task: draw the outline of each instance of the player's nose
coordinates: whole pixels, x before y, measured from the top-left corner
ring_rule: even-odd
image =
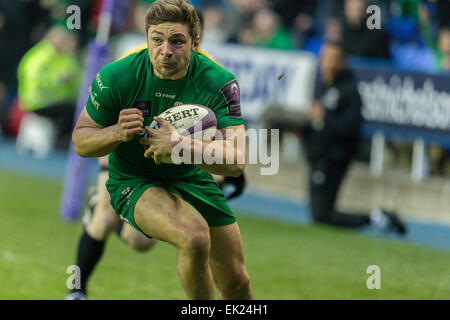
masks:
[[[161,53],[161,55],[166,56],[171,56],[173,53],[172,49],[169,42],[168,43],[167,41],[162,44]]]

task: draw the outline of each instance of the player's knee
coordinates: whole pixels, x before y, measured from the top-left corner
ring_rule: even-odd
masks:
[[[118,217],[111,216],[113,217],[106,217],[104,220],[104,224],[105,228],[108,232],[112,232],[115,231],[118,225],[119,221],[117,218]]]
[[[242,271],[237,274],[233,277],[230,277],[228,282],[226,285],[226,290],[229,292],[235,292],[233,293],[240,292],[244,292],[249,290],[250,286],[250,278],[247,272],[246,271]]]
[[[238,281],[234,284],[235,288],[236,291],[239,292],[248,291],[250,287],[250,278],[248,274],[246,273],[240,277]]]
[[[209,255],[210,247],[210,238],[208,229],[197,232],[191,232],[185,236],[184,244],[182,249],[199,258],[203,257],[207,257]]]

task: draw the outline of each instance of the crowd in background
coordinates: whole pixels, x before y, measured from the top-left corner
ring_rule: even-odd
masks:
[[[205,29],[203,37],[204,42],[228,42],[284,50],[303,50],[318,54],[323,43],[328,40],[341,42],[349,55],[381,59],[397,67],[432,72],[450,72],[450,1],[446,0],[226,0],[190,0],[203,12]],[[18,132],[18,121],[25,111],[34,111],[44,106],[75,105],[80,78],[81,63],[84,59],[88,42],[94,37],[103,0],[0,0],[0,90],[0,133],[15,136]],[[154,0],[132,0],[128,1],[116,1],[122,7],[113,18],[112,33],[116,39],[120,38],[119,45],[128,48],[131,43],[142,42],[142,35],[145,31],[143,21],[146,9]],[[81,30],[71,31],[66,29],[67,6],[75,4],[81,8]],[[380,8],[381,30],[368,30],[366,20],[374,13],[367,13],[367,7],[374,4]],[[45,81],[36,81],[32,76],[39,78],[46,68],[53,68],[55,75]],[[20,72],[19,62],[25,62],[34,59],[29,65],[35,65],[33,72]],[[66,87],[65,94],[56,101],[49,92],[55,92]],[[42,70],[37,67],[35,61],[41,59],[42,63]],[[18,77],[22,77],[23,86],[18,85]],[[57,62],[71,67],[59,68]],[[33,96],[33,90],[42,94]]]
[[[317,54],[324,40],[342,41],[348,54],[376,58],[392,59],[396,63],[404,65],[403,58],[414,56],[415,60],[427,60],[419,64],[411,63],[411,67],[420,67],[424,70],[430,71],[443,70],[450,71],[450,2],[446,0],[346,0],[304,0],[300,1],[282,0],[211,0],[207,1],[199,1],[205,14],[205,39],[213,41],[228,41],[251,45],[282,49],[299,49],[313,52]],[[381,30],[369,30],[366,25],[366,19],[372,15],[367,13],[367,7],[373,4],[377,5],[381,11]]]

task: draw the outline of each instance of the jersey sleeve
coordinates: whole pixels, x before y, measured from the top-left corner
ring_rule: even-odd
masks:
[[[86,110],[90,117],[98,124],[104,127],[108,127],[117,123],[118,116],[120,111],[119,106],[118,99],[115,98],[113,88],[106,73],[101,70],[94,79],[90,88],[90,93],[89,98],[86,104]]]
[[[240,125],[244,123],[243,119],[241,115],[240,91],[239,84],[235,78],[220,88],[214,96],[211,104],[211,108],[215,113],[217,120],[217,129],[221,129],[229,126],[233,126]]]

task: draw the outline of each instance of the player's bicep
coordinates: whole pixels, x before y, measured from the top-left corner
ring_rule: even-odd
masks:
[[[103,127],[92,119],[88,113],[85,106],[85,108],[82,111],[78,119],[76,124],[75,129],[76,130],[84,128],[93,128],[102,129]]]

